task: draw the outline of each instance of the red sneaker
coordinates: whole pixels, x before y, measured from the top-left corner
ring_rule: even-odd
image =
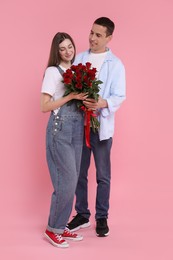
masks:
[[[83,236],[77,234],[72,232],[67,228],[65,228],[64,233],[62,235],[63,238],[75,241],[81,241],[83,238]]]
[[[47,230],[46,230],[44,234],[45,236],[49,241],[49,242],[55,246],[63,248],[65,248],[69,247],[69,245],[62,237],[62,235],[58,234],[56,234]]]

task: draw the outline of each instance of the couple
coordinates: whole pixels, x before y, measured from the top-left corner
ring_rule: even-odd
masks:
[[[114,114],[121,104],[125,99],[125,69],[120,59],[115,56],[107,46],[112,38],[114,28],[114,24],[108,17],[100,17],[94,21],[89,36],[89,50],[79,54],[75,58],[76,52],[74,41],[67,33],[58,33],[54,36],[51,47],[49,59],[42,84],[41,97],[41,108],[42,112],[51,112],[47,127],[46,138],[46,153],[48,166],[54,190],[52,195],[50,211],[48,223],[45,233],[46,238],[55,246],[60,247],[69,247],[67,239],[79,241],[84,238],[80,235],[73,232],[76,230],[90,226],[89,218],[90,214],[88,207],[87,177],[90,164],[91,152],[93,152],[95,162],[97,183],[96,208],[96,235],[100,237],[108,236],[109,232],[108,222],[107,224],[109,205],[111,169],[110,157],[114,127]],[[62,81],[62,74],[74,64],[90,62],[93,68],[97,69],[97,78],[103,82],[100,86],[99,98],[98,101],[88,98],[86,93],[71,93],[64,97],[65,87]],[[84,105],[90,110],[95,110],[99,111],[98,119],[100,123],[100,128],[98,132],[94,133],[91,128],[90,135],[90,139],[91,149],[86,146],[84,134],[84,112],[79,110],[74,102],[68,102],[72,100],[82,100]],[[71,212],[75,193],[76,195],[76,202],[75,207],[77,215],[68,223]]]

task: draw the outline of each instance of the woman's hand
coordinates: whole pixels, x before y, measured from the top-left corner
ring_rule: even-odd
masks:
[[[84,100],[88,97],[88,94],[86,93],[75,93],[73,92],[71,93],[67,96],[71,99]]]

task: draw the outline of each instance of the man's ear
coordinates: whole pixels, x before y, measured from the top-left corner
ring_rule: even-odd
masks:
[[[114,35],[111,35],[107,36],[107,38],[108,42],[112,40],[113,36]]]

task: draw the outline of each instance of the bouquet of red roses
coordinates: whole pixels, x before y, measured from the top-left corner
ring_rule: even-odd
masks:
[[[89,98],[95,99],[98,102],[100,86],[98,85],[102,83],[102,81],[96,79],[96,72],[97,72],[96,68],[91,68],[91,63],[87,62],[84,66],[81,62],[77,65],[72,65],[70,69],[67,69],[65,73],[63,75],[63,82],[66,86],[66,90],[64,96],[68,95],[72,92],[83,93],[87,93]],[[99,128],[99,123],[97,119],[97,113],[93,111],[89,111],[84,105],[82,101],[83,100],[76,100],[77,107],[81,109],[85,112],[85,132],[88,136],[90,127],[90,125],[95,133]]]

